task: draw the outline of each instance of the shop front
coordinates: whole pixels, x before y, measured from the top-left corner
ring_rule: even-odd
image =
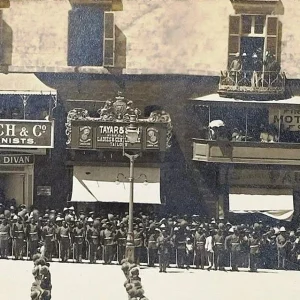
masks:
[[[54,148],[54,121],[52,117],[53,110],[56,106],[57,102],[57,95],[55,90],[45,85],[33,74],[0,74],[0,202],[6,205],[17,205],[24,204],[28,207],[34,204],[35,196],[35,173],[39,174],[42,167],[40,163],[47,160],[48,154],[47,149]]]
[[[79,207],[115,207],[127,207],[130,193],[130,181],[134,180],[134,188],[133,193],[134,203],[140,205],[158,205],[162,204],[160,186],[160,166],[163,161],[163,153],[168,149],[171,135],[171,126],[169,114],[162,112],[152,112],[148,118],[142,117],[139,109],[133,107],[133,103],[118,95],[115,99],[106,101],[95,117],[90,117],[90,112],[84,109],[74,109],[69,111],[67,127],[69,164],[72,174],[72,191],[68,200]],[[134,158],[134,176],[130,175],[130,165],[129,156]]]

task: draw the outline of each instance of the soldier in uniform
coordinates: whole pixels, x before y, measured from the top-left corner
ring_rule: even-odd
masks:
[[[232,231],[234,232],[226,238],[226,242],[225,244],[226,250],[230,251],[231,255],[231,265],[232,271],[238,271],[238,266],[240,247],[240,237],[238,232],[237,227],[233,227],[229,232],[233,232]]]
[[[87,231],[87,238],[89,242],[90,248],[90,263],[96,263],[98,246],[99,246],[99,240],[100,236],[98,227],[97,222],[94,221],[93,227],[89,228]]]
[[[126,244],[127,236],[127,232],[125,228],[125,224],[124,223],[120,223],[119,227],[120,227],[117,231],[116,236],[115,234],[115,239],[117,243],[118,251],[117,249],[118,255],[118,261],[120,265],[121,263],[121,261],[125,258]]]
[[[140,264],[141,252],[142,247],[144,243],[143,226],[143,224],[138,225],[136,224],[133,231],[134,243],[135,248],[134,251],[134,258],[135,262],[134,263],[138,265]]]
[[[82,261],[83,244],[85,239],[85,230],[83,226],[83,222],[81,220],[76,222],[76,226],[73,230],[73,235],[74,249],[75,253],[74,254],[76,261],[81,263]]]
[[[8,255],[9,242],[10,238],[10,226],[7,219],[3,217],[0,226],[0,254],[1,258],[5,258],[6,259]]]
[[[214,262],[215,270],[219,270],[218,269],[223,271],[225,270],[224,265],[224,259],[225,243],[224,224],[220,223],[218,227],[217,233],[214,236],[215,247],[214,252]]]
[[[105,229],[100,232],[100,239],[101,243],[104,247],[104,264],[111,264],[112,261],[114,256],[114,245],[115,235],[113,231],[112,232],[111,223],[109,222],[107,222],[105,226]]]
[[[21,218],[22,217],[17,217],[17,223],[14,223],[12,227],[12,236],[14,240],[15,245],[14,250],[15,259],[23,259],[24,242],[25,236],[25,230],[23,222]]]
[[[179,229],[176,233],[175,238],[175,243],[177,254],[177,264],[178,268],[184,268],[184,266],[186,262],[186,234],[185,229],[183,223],[182,223]]]
[[[167,272],[166,270],[169,259],[170,249],[172,245],[171,238],[171,237],[167,235],[167,233],[165,229],[165,225],[163,224],[160,226],[161,232],[158,238],[157,239],[157,243],[159,259],[159,272]]]
[[[149,227],[149,231],[147,233],[147,243],[146,245],[148,253],[148,266],[150,267],[154,267],[155,262],[157,258],[157,243],[158,233],[155,227],[155,223],[151,223]]]
[[[40,238],[40,228],[36,221],[33,217],[31,217],[30,222],[27,227],[27,231],[26,229],[27,235],[27,239],[29,244],[28,246],[29,252],[29,256],[31,260],[32,258],[32,256],[37,253],[38,245]]]
[[[278,255],[278,269],[285,269],[286,267],[286,260],[287,254],[288,240],[286,235],[286,231],[284,227],[281,227],[279,231],[280,231],[280,234],[277,236],[276,240]]]
[[[60,227],[59,233],[57,237],[60,243],[61,247],[61,257],[60,257],[62,262],[67,262],[69,258],[70,250],[70,244],[71,234],[70,229],[66,221],[63,221],[62,223],[62,227]]]
[[[198,270],[200,265],[201,265],[201,269],[204,269],[205,261],[205,250],[206,234],[204,228],[200,227],[198,227],[195,233],[194,238],[195,259],[196,270],[197,268]]]
[[[56,238],[55,233],[55,228],[53,224],[49,219],[44,227],[43,226],[42,233],[42,238],[44,243],[45,253],[45,257],[48,259],[46,260],[52,261],[53,252],[54,248],[55,238]]]
[[[252,235],[249,239],[250,253],[250,272],[256,272],[259,258],[260,249],[260,245],[261,241],[259,233],[256,231],[254,231]]]

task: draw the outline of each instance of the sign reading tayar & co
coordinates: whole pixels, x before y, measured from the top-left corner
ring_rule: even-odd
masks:
[[[53,148],[54,142],[54,129],[53,122],[41,120],[0,120],[0,147],[5,148]]]
[[[34,162],[34,157],[33,155],[21,154],[2,154],[4,155],[0,155],[0,165],[10,165],[14,164],[21,165],[33,164]]]
[[[108,125],[102,124],[97,127],[96,134],[96,148],[118,148],[123,147],[123,143],[125,148],[140,149],[141,147],[141,143],[142,127],[139,127],[139,133],[138,138],[136,143],[132,144],[130,144],[126,138],[125,131],[125,126],[121,125]]]

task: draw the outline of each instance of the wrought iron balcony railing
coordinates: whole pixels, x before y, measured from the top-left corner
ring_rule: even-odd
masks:
[[[219,94],[243,93],[252,94],[265,94],[280,95],[284,94],[285,90],[285,72],[270,72],[266,71],[262,72],[244,71],[226,71],[221,71],[219,86]]]

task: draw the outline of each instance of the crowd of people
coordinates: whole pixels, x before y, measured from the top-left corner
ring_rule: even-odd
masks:
[[[232,224],[223,220],[204,220],[197,215],[189,216],[170,215],[163,217],[153,213],[146,214],[139,212],[134,218],[133,242],[134,246],[134,258],[136,264],[145,263],[150,267],[154,267],[158,262],[160,272],[166,272],[168,266],[174,264],[179,268],[187,268],[224,270],[229,268],[233,271],[238,271],[239,267],[248,268],[254,272],[259,268],[276,269],[298,269],[300,256],[300,228],[288,231],[282,226],[272,226],[260,221],[253,224]],[[94,263],[102,259],[106,265],[115,262],[121,263],[125,256],[128,228],[128,216],[127,212],[115,214],[96,214],[92,211],[87,212],[81,211],[76,213],[74,207],[67,207],[60,211],[48,209],[43,212],[33,209],[28,209],[23,205],[6,207],[0,203],[0,258],[31,259],[39,252],[49,261],[55,258],[62,262],[72,261],[80,263],[84,260]]]
[[[235,85],[251,86],[252,88],[266,86],[270,85],[272,86],[274,85],[281,68],[275,57],[274,53],[268,52],[267,50],[264,61],[262,56],[255,52],[253,52],[251,56],[244,52],[241,54],[236,52],[235,56],[230,65],[227,73],[222,75],[225,78],[232,79],[227,83]]]

